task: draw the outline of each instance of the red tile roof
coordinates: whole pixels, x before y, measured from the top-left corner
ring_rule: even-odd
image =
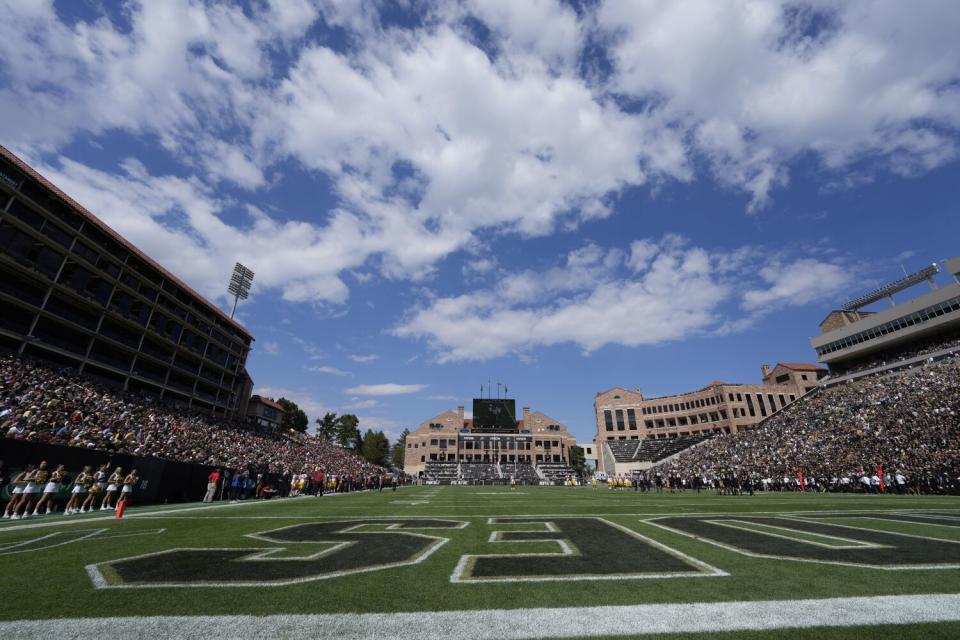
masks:
[[[286,409],[273,400],[269,398],[262,397],[262,396],[255,395],[250,397],[250,402],[257,402],[266,406],[271,407],[283,413],[286,413]]]
[[[218,315],[225,321],[249,338],[254,338],[238,321],[232,319],[219,308],[194,290],[115,231],[92,213],[70,197],[5,147],[0,144],[0,155],[15,165],[21,170],[75,208],[84,216],[124,246],[157,270],[165,277],[172,281],[195,297]]]
[[[778,363],[777,366],[781,366],[788,369],[806,371],[813,371],[826,370],[825,368],[819,365],[807,363]]]

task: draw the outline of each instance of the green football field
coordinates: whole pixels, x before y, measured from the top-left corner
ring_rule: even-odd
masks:
[[[402,490],[245,503],[132,508],[121,521],[102,514],[42,517],[0,524],[0,637],[133,637],[548,638],[559,637],[768,638],[863,638],[892,633],[901,638],[960,638],[960,497],[763,494],[752,496],[717,496],[711,493],[646,494],[602,488],[427,486]]]

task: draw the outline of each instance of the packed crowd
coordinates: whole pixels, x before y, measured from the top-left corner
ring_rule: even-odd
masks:
[[[329,476],[357,478],[378,475],[382,469],[324,439],[301,434],[258,431],[245,424],[229,424],[185,410],[159,404],[149,399],[95,383],[72,372],[9,356],[0,356],[0,436],[121,453],[276,474],[295,474],[320,471]]]
[[[877,356],[873,356],[859,361],[855,361],[845,368],[833,367],[831,373],[835,377],[895,364],[899,362],[945,350],[952,349],[951,354],[960,353],[960,336],[952,334],[918,342],[914,341],[907,346],[892,349]]]
[[[829,388],[790,407],[748,431],[714,438],[655,468],[655,473],[683,486],[744,485],[757,488],[853,491],[901,490],[929,493],[960,493],[960,359],[951,359],[883,377],[863,379]]]

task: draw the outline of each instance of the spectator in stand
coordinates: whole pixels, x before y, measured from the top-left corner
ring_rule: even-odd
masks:
[[[765,490],[797,490],[799,470],[810,490],[879,491],[879,467],[891,473],[896,484],[923,493],[960,493],[960,359],[950,359],[880,377],[869,377],[828,388],[790,406],[746,432],[715,437],[658,466],[656,472],[689,480],[699,478],[707,483],[738,478],[757,478]],[[877,483],[871,480],[876,471]]]
[[[0,435],[10,438],[188,462],[264,474],[295,475],[319,470],[326,476],[369,478],[381,472],[381,468],[323,438],[292,432],[276,432],[250,424],[229,424],[185,409],[161,405],[145,396],[120,391],[79,376],[75,372],[11,356],[0,356]],[[256,484],[248,475],[238,487],[248,495],[253,494]]]

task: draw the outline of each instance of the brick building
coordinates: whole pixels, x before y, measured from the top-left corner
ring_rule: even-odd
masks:
[[[569,464],[569,449],[576,444],[576,440],[560,422],[538,411],[533,412],[527,407],[522,408],[522,418],[515,419],[511,407],[514,400],[496,400],[503,405],[505,418],[494,424],[484,418],[485,413],[480,405],[483,399],[474,401],[474,418],[466,418],[464,407],[446,411],[423,423],[406,438],[405,472],[415,476],[424,470],[428,462],[488,463],[524,463],[534,465],[545,463]]]
[[[655,456],[673,452],[670,446],[640,443],[646,440],[676,440],[677,451],[701,438],[720,433],[734,433],[756,423],[793,402],[816,387],[817,381],[827,375],[827,369],[813,364],[779,363],[772,368],[767,365],[761,366],[762,384],[737,384],[715,381],[697,391],[660,397],[646,398],[640,391],[617,387],[598,393],[595,398],[596,434],[594,440],[597,449],[598,469],[607,473],[624,473],[650,466],[646,454]]]

